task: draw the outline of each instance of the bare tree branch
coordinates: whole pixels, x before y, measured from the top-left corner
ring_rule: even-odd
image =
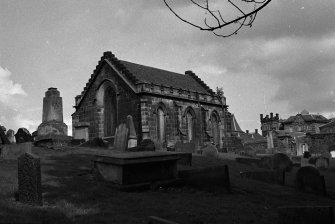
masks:
[[[271,2],[273,0],[221,0],[225,2],[236,11],[237,16],[234,18],[224,19],[224,14],[218,9],[214,10],[210,7],[209,0],[204,0],[204,3],[202,4],[195,0],[189,0],[192,4],[205,12],[209,17],[208,19],[205,15],[203,25],[201,25],[191,22],[183,17],[172,8],[169,2],[178,1],[181,0],[163,0],[168,9],[179,19],[184,22],[188,24],[201,30],[213,32],[217,36],[224,37],[228,37],[236,34],[242,27],[246,26],[251,27],[256,18],[258,12]],[[251,3],[253,6],[252,12],[242,8],[239,3],[250,5]],[[222,28],[229,28],[228,34],[223,34],[219,32],[226,31],[228,30]],[[209,23],[209,19],[215,21],[216,26]]]

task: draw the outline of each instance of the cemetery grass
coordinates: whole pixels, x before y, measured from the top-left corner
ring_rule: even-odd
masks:
[[[151,190],[129,192],[119,191],[111,187],[108,183],[97,180],[91,171],[93,155],[97,152],[101,152],[101,149],[73,148],[63,151],[59,151],[43,148],[34,147],[33,152],[41,157],[42,178],[43,206],[34,206],[24,205],[15,201],[14,193],[17,189],[17,160],[0,160],[0,223],[8,223],[12,222],[21,223],[147,223],[149,216],[157,216],[177,222],[181,224],[192,223],[196,224],[207,223],[277,223],[277,207],[284,206],[311,205],[335,205],[333,197],[323,197],[318,195],[298,192],[293,188],[293,178],[295,170],[287,176],[287,186],[274,185],[247,179],[242,179],[239,175],[239,171],[257,170],[257,167],[237,163],[232,160],[204,158],[197,156],[192,157],[194,166],[211,166],[229,164],[232,192],[228,193],[221,187],[210,186],[209,190],[200,190],[188,186],[168,187]],[[335,172],[323,171],[321,174],[325,175],[327,188],[331,195],[335,195]]]

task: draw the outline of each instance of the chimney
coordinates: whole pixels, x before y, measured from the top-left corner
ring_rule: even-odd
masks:
[[[255,129],[255,134],[258,134],[258,129]]]
[[[273,113],[271,111],[270,116],[271,120],[273,117]]]
[[[260,118],[262,121],[263,117],[263,114],[260,114]]]
[[[279,119],[279,115],[280,114],[276,113],[276,119]]]
[[[249,130],[246,130],[246,134],[249,134]]]

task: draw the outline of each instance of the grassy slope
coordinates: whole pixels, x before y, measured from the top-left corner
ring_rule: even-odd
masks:
[[[121,192],[112,188],[105,183],[96,180],[90,171],[92,156],[97,150],[75,149],[62,152],[39,148],[34,148],[33,152],[41,157],[42,165],[42,178],[44,206],[40,207],[24,206],[14,200],[13,193],[17,187],[17,161],[0,160],[0,221],[4,222],[9,221],[46,223],[146,223],[148,216],[157,216],[182,223],[274,223],[277,217],[276,210],[277,206],[294,205],[335,205],[334,200],[304,193],[296,192],[293,187],[272,185],[261,182],[239,178],[239,171],[255,169],[256,168],[234,162],[230,160],[216,160],[199,157],[194,157],[194,166],[220,164],[228,164],[230,169],[231,182],[233,186],[233,194],[228,194],[223,190],[217,189],[212,192],[202,191],[186,187],[174,188],[162,188],[156,191],[128,192]],[[335,173],[325,172],[328,190],[335,192]],[[289,185],[292,185],[293,174],[288,176]]]

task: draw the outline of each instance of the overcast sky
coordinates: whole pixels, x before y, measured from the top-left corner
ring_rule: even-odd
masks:
[[[120,59],[181,73],[187,70],[192,70],[213,89],[222,86],[230,112],[234,113],[243,130],[253,130],[260,127],[259,114],[279,113],[280,117],[285,118],[298,113],[304,109],[330,117],[335,115],[335,0],[274,0],[258,14],[252,28],[248,28],[229,38],[219,38],[208,32],[201,31],[178,20],[165,6],[162,0],[76,0],[44,0],[0,0],[0,124],[15,131],[20,127],[25,127],[34,132],[42,119],[42,104],[45,91],[50,87],[58,88],[63,98],[64,118],[71,131],[71,115],[74,111],[74,97],[80,94],[104,51],[111,51]],[[175,8],[197,19],[196,9],[187,4],[180,4]]]

